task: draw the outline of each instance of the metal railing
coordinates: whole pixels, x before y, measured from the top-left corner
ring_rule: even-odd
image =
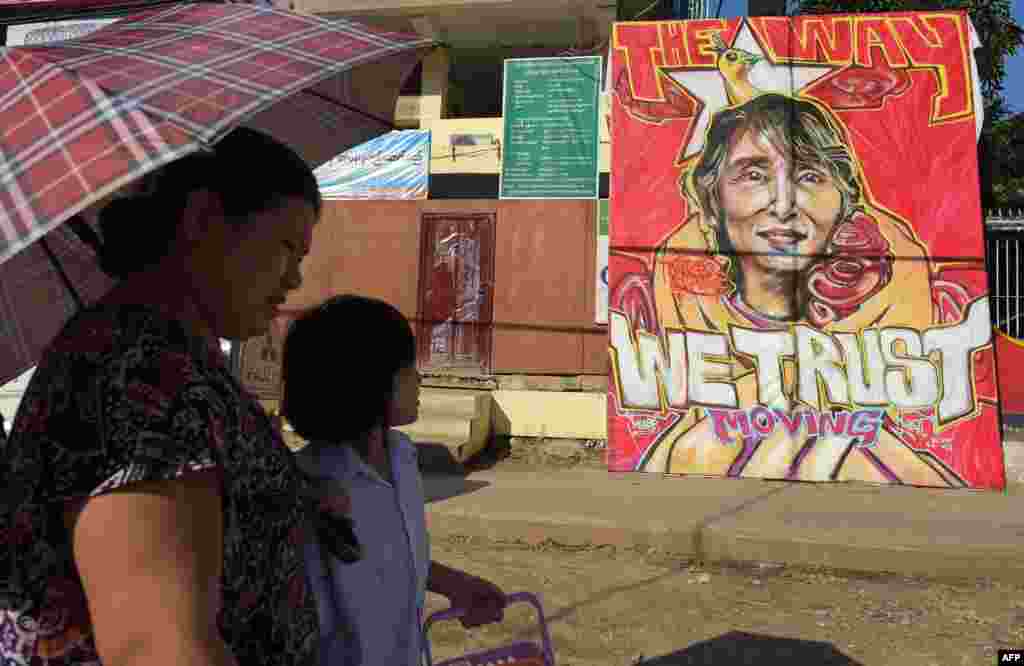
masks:
[[[1021,245],[1024,240],[1024,210],[992,210],[986,215],[985,226],[986,260],[989,276],[991,315],[994,326],[1011,337],[1024,340],[1024,267],[1020,266],[1024,255]]]

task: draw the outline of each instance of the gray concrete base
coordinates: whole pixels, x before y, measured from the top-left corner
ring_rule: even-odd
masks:
[[[949,491],[917,488],[811,484],[790,484],[783,492],[773,495],[739,513],[710,523],[703,533],[703,551],[708,560],[765,560],[814,567],[893,573],[930,577],[969,577],[1024,581],[1024,560],[1020,555],[1024,540],[1024,519],[1018,506],[1024,497],[1024,488],[1015,485],[1008,494],[983,491]]]
[[[708,561],[773,562],[799,566],[955,579],[986,578],[1024,585],[1024,512],[1020,512],[1024,486],[1013,485],[1007,493],[837,484],[804,484],[750,480],[668,477],[646,474],[610,474],[602,470],[582,468],[554,470],[503,470],[499,468],[471,473],[469,477],[426,477],[429,524],[435,538],[466,537],[497,541],[554,542],[575,546],[611,546],[657,550]]]
[[[437,535],[475,536],[489,540],[539,543],[549,540],[568,545],[610,545],[627,548],[654,548],[686,556],[697,556],[700,532],[709,518],[733,512],[777,490],[765,482],[742,480],[724,483],[710,479],[688,479],[684,502],[680,501],[678,485],[658,477],[637,478],[632,476],[612,475],[600,470],[568,469],[569,470],[506,472],[490,470],[471,474],[465,483],[481,484],[465,495],[451,496],[453,485],[461,482],[450,477],[424,478],[431,532]]]
[[[1014,433],[1007,433],[1004,443],[1004,450],[1006,474],[1008,483],[1013,484],[1020,484],[1024,483],[1024,433],[1018,432]]]

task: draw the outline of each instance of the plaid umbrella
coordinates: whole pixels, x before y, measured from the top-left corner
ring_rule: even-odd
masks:
[[[32,366],[48,343],[77,308],[101,298],[114,284],[99,270],[95,255],[95,212],[105,202],[149,172],[193,152],[209,147],[241,123],[266,132],[295,148],[314,167],[388,129],[401,81],[431,42],[414,35],[384,32],[352,22],[328,20],[249,5],[189,4],[139,13],[81,38],[47,45],[0,49],[0,334],[6,342],[0,349],[0,385]]]

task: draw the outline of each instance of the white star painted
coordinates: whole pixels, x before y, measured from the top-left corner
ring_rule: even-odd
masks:
[[[772,64],[753,35],[745,20],[730,47],[750,52],[763,58],[750,70],[749,82],[763,92],[775,92],[787,95],[794,95],[819,79],[833,72],[837,67],[825,65]],[[703,149],[706,131],[714,114],[729,105],[723,78],[718,69],[710,70],[685,70],[668,73],[672,78],[703,103],[703,108],[693,128],[689,142],[684,153],[684,158],[688,158],[698,153]]]

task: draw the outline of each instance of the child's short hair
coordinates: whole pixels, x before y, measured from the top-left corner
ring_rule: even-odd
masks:
[[[298,318],[291,326],[284,343],[282,365],[283,397],[280,411],[298,435],[307,441],[346,442],[358,445],[360,439],[376,426],[384,424],[393,395],[395,374],[416,363],[416,342],[412,328],[404,315],[393,306],[381,300],[348,294],[334,297]]]

